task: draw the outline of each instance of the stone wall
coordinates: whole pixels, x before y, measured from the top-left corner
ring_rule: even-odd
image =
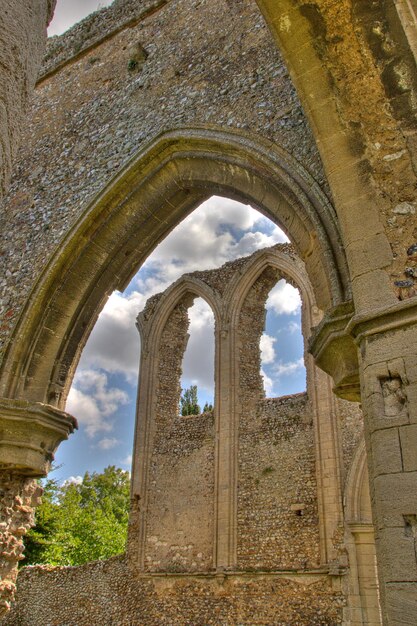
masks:
[[[238,564],[240,568],[264,568],[268,569],[317,567],[319,561],[319,548],[315,454],[311,407],[305,394],[278,399],[263,399],[264,393],[261,371],[259,344],[265,323],[265,304],[269,293],[281,276],[275,268],[268,267],[251,287],[240,310],[238,332],[240,349],[239,376],[240,417],[239,424],[238,530]]]
[[[1,301],[3,319],[0,328],[1,339],[6,343],[31,290],[51,255],[86,209],[89,202],[135,154],[162,132],[180,127],[205,125],[241,130],[282,146],[310,172],[318,184],[325,187],[321,163],[310,131],[286,69],[254,0],[243,0],[235,11],[226,0],[172,0],[136,23],[138,3],[120,0],[61,37],[52,39],[48,54],[47,69],[60,63],[72,49],[72,42],[84,37],[88,45],[94,41],[99,42],[38,85],[24,135],[10,193],[2,208],[0,225]],[[143,66],[131,67],[132,47],[140,43],[149,54]],[[140,3],[141,11],[149,3]],[[87,31],[94,34],[90,40]]]
[[[17,565],[24,558],[23,554],[24,548],[23,537],[34,524],[34,514],[35,506],[39,504],[42,491],[35,480],[7,471],[1,470],[0,475],[0,580],[0,616],[10,608],[10,604],[14,598],[15,586],[17,575]]]
[[[316,475],[313,432],[309,403],[305,394],[280,398],[267,399],[259,403],[256,415],[248,414],[241,427],[239,439],[240,459],[238,521],[238,562],[240,568],[283,569],[317,567],[319,562],[319,542]]]
[[[49,624],[80,626],[96,624],[103,626],[171,626],[175,625],[204,626],[264,626],[268,624],[283,626],[335,626],[341,623],[343,601],[338,578],[334,579],[334,586],[321,574],[284,576],[266,574],[262,575],[194,576],[169,575],[137,578],[133,576],[122,556],[103,562],[97,562],[76,568],[56,568],[34,567],[23,570],[19,577],[18,600],[16,610],[2,622],[2,626],[45,626]]]
[[[39,67],[41,62],[46,40],[46,27],[51,19],[56,0],[3,0],[1,5],[0,58],[0,200],[5,192],[11,175],[12,161],[16,154],[21,133],[26,123],[26,118],[28,102],[31,97]]]
[[[330,486],[317,478],[321,469],[316,461],[317,449],[315,421],[330,417],[316,415],[307,393],[268,399],[264,397],[259,344],[265,322],[265,303],[271,289],[283,275],[295,284],[306,279],[303,267],[290,245],[283,244],[225,264],[222,268],[185,275],[163,293],[150,298],[137,319],[142,339],[141,379],[138,400],[138,436],[135,443],[132,476],[133,507],[131,514],[127,555],[75,568],[28,568],[19,575],[19,595],[11,616],[3,624],[42,626],[49,623],[81,625],[95,623],[118,626],[132,624],[248,625],[333,626],[342,622],[344,605],[350,601],[342,576],[349,564],[346,559],[330,566],[321,559],[323,541],[320,532],[318,484]],[[216,376],[216,398],[214,412],[185,417],[179,415],[180,382],[182,363],[188,339],[188,310],[197,295],[206,297],[215,314]],[[340,419],[342,435],[340,445],[348,472],[354,450],[362,435],[362,423],[356,404],[344,402],[330,419]],[[341,554],[345,557],[342,520],[338,519],[337,538]],[[309,300],[304,299],[304,332],[308,332]],[[70,608],[69,597],[78,598]]]
[[[158,379],[153,425],[153,444],[150,464],[147,496],[145,567],[147,571],[182,572],[212,570],[213,560],[214,454],[214,422],[212,412],[196,416],[183,417],[179,415],[180,381],[183,356],[188,338],[187,331],[189,323],[187,311],[192,299],[179,303],[172,312],[162,334],[159,354]]]

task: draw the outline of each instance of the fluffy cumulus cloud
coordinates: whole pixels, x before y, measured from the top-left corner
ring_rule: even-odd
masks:
[[[112,294],[100,315],[83,352],[80,364],[81,369],[91,370],[93,368],[99,368],[110,373],[123,373],[130,384],[136,384],[139,364],[140,344],[139,334],[135,324],[138,313],[143,307],[146,301],[146,296],[135,291],[125,297],[117,291]]]
[[[261,375],[263,379],[263,383],[266,396],[269,397],[273,397],[274,393],[274,382],[271,377],[267,374],[263,368],[261,368]]]
[[[266,308],[273,311],[276,315],[285,314],[298,314],[301,309],[301,298],[298,290],[284,280],[282,278],[271,291],[266,304]]]
[[[147,293],[154,292],[156,285],[163,289],[185,273],[218,267],[230,260],[253,253],[257,249],[288,241],[282,230],[275,226],[257,211],[251,207],[229,199],[213,196],[199,207],[189,216],[157,247],[144,266],[146,278],[138,277],[138,291]]]
[[[78,485],[82,483],[83,479],[82,476],[71,476],[62,482],[62,486],[64,487],[69,485],[72,484]]]
[[[109,388],[107,375],[105,373],[93,370],[79,370],[76,375],[74,382],[69,394],[67,402],[67,408],[68,412],[76,416],[81,426],[84,427],[89,437],[94,437],[97,433],[104,432],[111,432],[113,428],[113,424],[111,418],[121,406],[129,402],[129,397],[123,390],[116,388]]]
[[[189,317],[190,321],[189,330],[189,339],[183,362],[183,374],[182,378],[184,387],[190,384],[197,384],[200,390],[204,390],[212,399],[214,394],[214,316],[210,307],[202,298],[198,298],[189,310]]]
[[[118,446],[121,442],[117,439],[113,437],[109,438],[104,438],[98,441],[97,445],[99,449],[106,451],[106,450],[110,450]]]
[[[270,364],[274,362],[275,358],[275,353],[274,344],[277,340],[275,338],[265,333],[261,337],[260,343],[261,357],[261,361],[262,365]]]
[[[229,260],[253,253],[257,249],[287,241],[285,234],[257,211],[247,205],[220,197],[211,197],[189,216],[158,246],[132,281],[125,295],[118,292],[112,294],[103,310],[84,350],[80,364],[81,369],[99,368],[110,373],[122,373],[132,385],[136,384],[138,374],[140,347],[139,334],[135,326],[136,317],[150,296],[162,291],[185,273],[205,269],[218,267]],[[213,371],[214,352],[213,343],[213,317],[208,305],[202,301],[190,310],[190,340],[184,365],[184,377],[208,389],[212,389],[214,376]],[[283,311],[295,311],[293,288],[274,294],[273,306]]]
[[[58,0],[57,3],[53,19],[48,29],[48,34],[49,36],[61,34],[69,28],[75,23],[81,20],[93,11],[111,4],[113,0]]]

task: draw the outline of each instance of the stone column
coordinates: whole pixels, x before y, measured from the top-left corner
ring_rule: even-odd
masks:
[[[216,523],[214,565],[219,570],[231,568],[236,565],[236,552],[237,530],[236,526],[237,514],[237,444],[238,430],[236,405],[236,364],[234,356],[234,346],[235,336],[230,331],[229,325],[223,322],[222,327],[216,331],[216,340],[215,385],[216,389],[215,410],[216,436],[215,499],[215,517]]]
[[[35,479],[46,475],[54,458],[54,454],[60,442],[68,437],[77,425],[73,417],[51,406],[47,405],[3,398],[0,402],[0,618],[9,608],[14,596],[18,562],[23,559],[23,537],[34,523],[34,508],[39,503],[42,490]]]
[[[379,596],[377,582],[376,560],[374,530],[372,524],[360,523],[356,524],[350,524],[350,530],[354,539],[355,549],[355,561],[349,565],[355,568],[358,585],[359,605],[360,609],[355,612],[361,616],[355,619],[355,614],[352,615],[352,626],[358,624],[366,626],[381,626]],[[353,605],[356,598],[352,598]]]
[[[383,626],[415,626],[417,613],[417,306],[414,298],[393,304],[383,309],[356,315],[349,314],[349,307],[337,308],[327,314],[315,332],[309,348],[320,367],[333,376],[338,393],[347,399],[361,399],[364,416],[364,425],[377,559]],[[360,374],[360,395],[356,379]]]
[[[373,517],[374,521],[383,623],[390,626],[411,626],[416,624],[417,616],[417,337],[416,308],[403,301],[379,318],[356,320],[354,331],[360,348],[361,362],[361,392],[365,423],[365,431]]]

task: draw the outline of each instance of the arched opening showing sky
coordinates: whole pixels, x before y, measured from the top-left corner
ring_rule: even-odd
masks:
[[[270,292],[266,305],[266,313],[265,330],[260,340],[261,356],[261,371],[264,381],[264,386],[266,397],[277,397],[297,393],[306,389],[306,376],[304,364],[304,342],[301,327],[301,298],[298,290],[281,278]]]
[[[207,402],[209,404],[214,404],[214,355],[215,347],[214,334],[215,324],[213,311],[207,302],[202,298],[196,298],[193,304],[188,310],[189,322],[189,327],[188,331],[189,337],[183,360],[182,367],[181,386],[182,390],[186,389],[193,385],[197,385],[198,395],[198,402],[201,410]]]
[[[182,221],[154,251],[132,280],[124,293],[114,292],[101,313],[82,354],[68,399],[66,410],[78,418],[79,430],[59,447],[56,457],[56,465],[62,465],[54,474],[58,480],[81,475],[87,471],[102,471],[109,463],[130,470],[140,349],[139,334],[135,325],[137,315],[151,295],[163,291],[184,273],[219,267],[226,262],[250,254],[259,249],[288,241],[282,230],[253,208],[232,200],[213,196]],[[300,324],[300,300],[297,290],[289,285],[279,282],[268,298],[269,319],[263,346],[263,368],[269,380],[268,395],[278,395],[305,390],[305,374],[299,351],[294,350],[290,340],[293,332]],[[192,382],[201,388],[200,403],[211,402],[214,396],[204,392],[209,375],[204,365],[204,359],[194,359],[192,363]],[[204,339],[210,336],[211,331],[197,333],[200,353],[210,351]],[[196,331],[204,325],[204,311],[198,312],[190,317]]]

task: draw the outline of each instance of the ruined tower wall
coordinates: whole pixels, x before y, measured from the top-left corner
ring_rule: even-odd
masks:
[[[153,442],[146,499],[147,512],[146,523],[145,571],[175,572],[211,571],[213,563],[214,458],[214,422],[212,413],[186,417],[179,415],[180,382],[182,363],[188,337],[188,302],[179,303],[172,312],[162,334],[159,355],[156,396],[153,425]]]
[[[0,53],[0,84],[1,88],[0,113],[0,200],[6,190],[11,176],[12,161],[16,155],[17,149],[22,131],[25,126],[28,103],[31,97],[43,55],[46,41],[46,27],[52,17],[52,13],[56,0],[3,0],[1,6]]]
[[[282,276],[305,276],[305,270],[290,245],[284,244],[223,265],[220,269],[197,272],[182,277],[164,293],[152,297],[137,319],[142,339],[141,377],[132,476],[132,502],[127,555],[74,568],[30,567],[19,576],[17,603],[3,625],[40,626],[53,618],[59,623],[120,625],[138,623],[148,626],[183,623],[236,625],[281,624],[306,626],[343,623],[345,605],[351,601],[344,581],[348,563],[338,560],[330,573],[329,564],[320,560],[324,541],[320,535],[319,502],[320,468],[314,423],[328,417],[314,414],[312,399],[304,393],[278,398],[264,398],[259,343],[265,324],[265,303],[271,289]],[[178,415],[182,361],[188,338],[188,309],[197,295],[206,297],[215,315],[216,375],[216,399],[213,413],[184,417]],[[355,405],[345,403],[343,414],[330,414],[330,419],[341,419],[345,441],[358,441],[362,436]],[[340,519],[335,536],[343,552],[343,523]],[[69,606],[68,593],[77,596],[76,607]],[[348,454],[347,469],[351,461],[351,449],[344,445]],[[304,315],[312,302],[304,302]],[[309,359],[306,367],[315,367]]]
[[[94,197],[131,158],[154,138],[165,131],[186,126],[213,126],[251,133],[282,146],[308,169],[319,185],[324,185],[324,177],[317,150],[285,67],[254,0],[244,0],[235,8],[225,0],[171,0],[165,3],[139,3],[118,1],[50,43],[43,71],[58,70],[38,84],[26,126],[11,188],[1,212],[0,243],[3,281],[0,286],[3,317],[0,332],[5,345],[37,279],[41,277],[47,262]],[[138,42],[144,47],[148,55],[144,63],[135,64]],[[155,11],[146,10],[155,5]]]

